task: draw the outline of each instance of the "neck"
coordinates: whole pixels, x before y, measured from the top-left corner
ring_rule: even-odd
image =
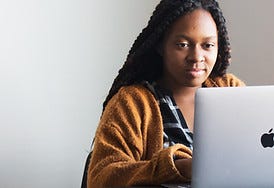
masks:
[[[186,100],[190,99],[194,100],[195,94],[198,88],[202,87],[200,86],[192,86],[194,87],[188,86],[179,86],[177,85],[167,84],[163,81],[158,81],[158,84],[162,87],[166,89],[167,89],[172,92],[173,96],[176,98],[184,99]]]
[[[192,98],[194,97],[196,92],[199,87],[180,87],[182,88],[173,89],[172,91],[174,96],[180,96],[188,98]]]

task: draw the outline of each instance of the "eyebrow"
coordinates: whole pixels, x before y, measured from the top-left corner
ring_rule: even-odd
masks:
[[[176,38],[183,38],[189,40],[193,40],[191,38],[185,35],[179,34],[181,35],[176,35]],[[218,39],[218,37],[216,36],[209,36],[207,37],[202,38],[205,40],[215,39]]]

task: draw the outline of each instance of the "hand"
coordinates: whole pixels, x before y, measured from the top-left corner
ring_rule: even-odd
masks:
[[[178,159],[174,161],[176,167],[181,174],[183,176],[189,179],[191,179],[192,175],[192,158],[187,158],[189,159]]]

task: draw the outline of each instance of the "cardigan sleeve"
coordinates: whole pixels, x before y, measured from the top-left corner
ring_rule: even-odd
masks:
[[[191,158],[192,152],[185,145],[177,144],[169,148],[163,149],[163,132],[162,121],[158,105],[152,94],[144,88],[129,86],[120,90],[109,102],[102,116],[96,132],[94,147],[88,173],[88,188],[95,187],[113,187],[137,185],[157,185],[169,182],[185,182],[189,180],[182,176],[176,168],[173,160],[174,154],[180,158]]]

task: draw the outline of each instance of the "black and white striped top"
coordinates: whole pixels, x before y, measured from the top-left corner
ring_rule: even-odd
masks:
[[[177,106],[173,97],[172,93],[162,88],[155,82],[152,83],[146,82],[143,84],[152,92],[159,104],[160,109],[163,120],[164,131],[163,142],[164,148],[166,148],[173,145],[177,143],[179,143],[183,144],[193,150],[193,135],[188,128],[188,127],[181,111],[178,106]]]

